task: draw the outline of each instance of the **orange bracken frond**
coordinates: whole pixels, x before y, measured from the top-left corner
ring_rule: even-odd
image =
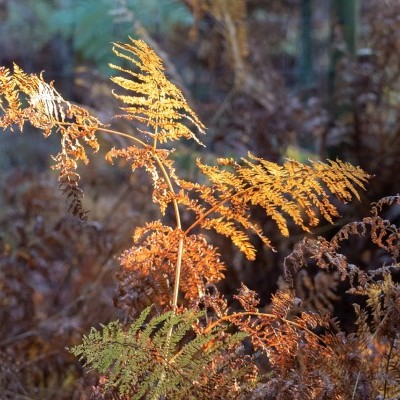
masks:
[[[162,61],[152,49],[144,41],[130,38],[130,43],[114,43],[113,51],[119,57],[132,63],[138,72],[132,71],[110,63],[111,67],[124,73],[128,78],[117,76],[111,80],[127,91],[129,95],[113,94],[127,106],[122,108],[126,113],[123,117],[136,120],[147,126],[148,130],[142,132],[153,138],[155,142],[164,142],[177,140],[181,138],[192,139],[201,144],[198,138],[187,125],[195,127],[199,133],[204,133],[205,127],[194,112],[188,105],[180,89],[170,82],[165,75],[165,68]]]
[[[136,230],[133,238],[136,243],[132,248],[124,252],[120,259],[121,265],[127,274],[130,273],[138,277],[138,282],[151,279],[156,282],[151,285],[157,288],[158,293],[153,293],[152,301],[158,304],[166,304],[170,301],[174,279],[174,275],[178,253],[178,244],[183,232],[164,225],[159,221],[154,221]],[[205,284],[215,284],[224,277],[225,266],[215,248],[208,243],[203,235],[189,235],[184,237],[184,256],[182,261],[181,282],[181,289],[187,299],[193,299],[203,296]]]
[[[198,167],[212,183],[211,188],[204,185],[179,181],[180,186],[186,190],[195,194],[198,200],[193,208],[188,200],[185,205],[196,214],[197,220],[186,230],[188,234],[196,225],[208,229],[213,229],[222,234],[231,238],[235,245],[250,259],[255,259],[255,250],[248,236],[248,231],[255,233],[267,246],[272,247],[269,239],[265,237],[260,227],[251,221],[251,208],[255,206],[263,208],[268,216],[275,222],[280,232],[285,236],[289,235],[288,219],[307,232],[319,223],[319,215],[332,223],[332,218],[339,215],[335,206],[330,202],[328,190],[340,200],[350,200],[353,195],[359,198],[355,186],[364,189],[363,183],[367,181],[369,175],[359,168],[340,161],[326,163],[314,162],[307,166],[291,159],[280,165],[258,158],[249,153],[249,158],[242,158],[242,164],[238,164],[230,159],[219,159],[217,166],[204,165],[198,160]],[[199,209],[199,201],[209,205]]]
[[[23,114],[17,83],[8,69],[4,67],[0,67],[0,109],[2,113],[0,120],[0,127],[4,128],[9,127],[12,129],[12,125],[17,124],[22,131],[25,120]]]
[[[328,328],[329,320],[321,315],[310,313],[303,313],[299,316],[294,317],[299,300],[294,295],[293,291],[287,290],[279,290],[272,298],[272,302],[269,313],[261,313],[256,310],[257,301],[252,291],[242,286],[238,299],[248,307],[249,311],[235,313],[223,318],[238,326],[241,331],[248,333],[254,347],[265,352],[274,368],[279,369],[283,373],[295,367],[297,362],[302,362],[306,365],[317,360],[322,356],[333,357],[332,351],[324,346],[320,338],[310,330],[319,327]]]
[[[22,130],[24,123],[28,122],[33,126],[42,130],[46,138],[54,131],[60,132],[62,149],[54,158],[56,163],[53,168],[58,169],[60,186],[70,199],[70,208],[74,214],[84,217],[81,199],[83,195],[78,185],[79,177],[76,171],[78,160],[88,163],[85,144],[97,152],[99,145],[95,133],[102,125],[97,119],[89,114],[86,110],[63,99],[51,83],[44,82],[43,75],[27,74],[15,64],[12,74],[8,68],[0,68],[0,127],[12,129],[15,124]]]

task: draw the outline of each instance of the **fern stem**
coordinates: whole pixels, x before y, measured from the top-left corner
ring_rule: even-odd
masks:
[[[173,310],[176,310],[178,302],[178,298],[179,292],[181,271],[183,254],[183,236],[181,235],[179,240],[177,258],[175,270],[175,274],[173,294],[172,302]],[[158,165],[161,170],[165,180],[171,193],[175,193],[170,177],[162,162],[156,153],[158,124],[157,124],[155,133],[155,137],[153,145],[154,153],[154,157]],[[172,202],[174,209],[176,221],[176,226],[178,230],[182,231],[181,221],[179,207],[177,200],[174,198]],[[172,326],[167,338],[168,342],[172,334]],[[158,122],[158,116],[157,119]]]
[[[175,193],[171,180],[162,162],[159,158],[157,154],[154,154],[154,158],[156,161],[163,175],[165,180],[171,193]],[[180,213],[177,200],[173,199],[172,201],[174,209],[177,229],[181,230],[182,228],[181,222]]]
[[[183,233],[179,240],[177,258],[176,266],[175,271],[175,276],[173,294],[172,305],[174,310],[177,308],[180,282],[181,271],[182,265],[184,237],[187,233]],[[162,172],[168,186],[169,190],[173,193],[175,193],[171,180],[163,164],[156,153],[154,157]],[[177,229],[182,231],[182,228],[180,214],[178,203],[176,199],[173,199],[172,203],[174,208]]]
[[[146,143],[132,135],[122,132],[115,130],[110,129],[103,127],[99,126],[95,129],[102,132],[124,137],[137,142],[139,144],[143,146],[147,146]],[[86,126],[82,124],[73,123],[69,122],[58,122],[58,125],[63,126],[70,126],[72,125],[81,128],[86,128]]]
[[[358,385],[361,374],[361,373],[360,369],[357,374],[356,381],[354,385],[353,392],[352,391],[352,396],[351,400],[354,400],[356,395]]]
[[[99,127],[98,130],[102,132],[112,134],[123,137],[127,138],[136,142],[145,147],[147,146],[147,144],[141,140],[132,135],[122,132],[119,131],[106,128]]]
[[[183,254],[183,246],[184,242],[183,237],[187,235],[185,231],[179,240],[178,249],[177,263],[176,265],[172,304],[174,310],[177,308],[178,298],[179,292],[181,271]],[[122,132],[102,127],[98,127],[97,129],[102,132],[127,138],[136,142],[146,148],[146,143],[132,135]],[[163,176],[171,193],[175,193],[170,177],[164,165],[156,153],[154,151],[154,158],[157,164],[160,169]],[[182,230],[182,227],[180,213],[178,203],[176,199],[173,199],[172,202],[174,210],[176,222],[176,226],[178,230]],[[59,125],[70,125],[73,123],[62,123]],[[157,142],[154,142],[154,150]],[[83,128],[83,125],[77,125]]]
[[[181,271],[183,254],[183,246],[184,242],[182,237],[186,235],[186,233],[179,239],[177,261],[175,272],[175,275],[172,304],[174,310],[177,308],[178,298],[179,292]],[[154,158],[163,175],[169,189],[171,193],[175,193],[171,180],[167,171],[164,165],[156,153],[154,153]],[[102,132],[118,135],[133,140],[142,145],[147,146],[144,142],[131,135],[121,132],[105,128],[99,128]],[[173,199],[172,202],[174,210],[176,222],[176,226],[178,230],[182,230],[182,227],[180,213],[178,203],[176,199]],[[156,142],[154,142],[154,150],[156,145]]]
[[[183,245],[184,243],[183,238],[186,234],[186,233],[180,238],[178,246],[177,264],[176,264],[172,304],[174,311],[177,307],[179,291],[181,271],[183,254]],[[154,153],[154,158],[162,173],[169,189],[171,193],[175,193],[170,177],[162,162],[156,153]],[[147,146],[144,142],[131,135],[127,134],[117,131],[104,128],[99,128],[99,130],[107,133],[114,134],[131,139],[139,143],[144,146]],[[177,200],[173,198],[172,202],[174,210],[176,222],[176,226],[178,230],[182,230],[181,220],[179,208]],[[154,143],[154,150],[156,145],[156,140]]]

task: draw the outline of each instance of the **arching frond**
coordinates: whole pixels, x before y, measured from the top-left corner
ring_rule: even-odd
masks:
[[[126,113],[123,117],[139,121],[149,128],[143,132],[152,137],[155,141],[164,142],[177,140],[181,138],[193,139],[200,144],[200,141],[192,130],[190,125],[200,133],[204,133],[205,128],[197,116],[187,103],[181,91],[167,79],[162,61],[152,49],[142,40],[135,40],[131,38],[129,43],[114,43],[113,52],[121,58],[130,62],[135,70],[129,70],[113,64],[109,66],[123,73],[128,77],[115,76],[111,79],[130,94],[113,94],[127,106],[122,108]]]
[[[218,159],[218,166],[209,166],[198,161],[198,167],[212,183],[212,187],[180,181],[180,185],[186,190],[197,193],[198,201],[204,202],[208,207],[199,208],[198,202],[184,203],[197,215],[197,220],[187,231],[198,225],[206,229],[212,229],[229,237],[249,259],[254,259],[255,253],[247,232],[251,231],[259,236],[266,245],[271,247],[271,243],[256,224],[251,222],[250,211],[255,206],[263,208],[268,216],[275,222],[280,232],[285,236],[289,235],[288,219],[307,232],[319,223],[319,215],[332,223],[332,218],[339,215],[337,209],[329,199],[329,192],[341,200],[349,200],[354,196],[358,198],[356,186],[363,189],[369,175],[359,168],[340,161],[330,161],[326,164],[319,162],[312,162],[309,166],[289,159],[282,166],[248,154],[248,158],[242,158],[242,164],[238,164],[230,159]]]

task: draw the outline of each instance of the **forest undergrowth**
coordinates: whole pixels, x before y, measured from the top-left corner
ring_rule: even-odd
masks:
[[[28,124],[42,131],[44,136],[59,135],[61,150],[52,157],[60,188],[68,201],[71,217],[60,216],[57,196],[44,181],[31,186],[23,173],[3,180],[4,199],[15,206],[20,201],[24,206],[1,214],[2,225],[10,227],[8,234],[1,237],[0,259],[1,299],[0,386],[6,399],[60,398],[137,399],[397,399],[400,395],[400,359],[399,355],[400,289],[399,282],[400,230],[391,220],[400,207],[400,195],[387,196],[370,205],[370,213],[360,220],[344,224],[330,240],[311,233],[323,220],[332,224],[339,216],[339,203],[359,201],[372,176],[360,168],[342,160],[300,162],[292,159],[279,164],[251,154],[237,160],[223,156],[210,166],[197,158],[198,180],[182,178],[174,161],[174,148],[180,140],[192,140],[200,149],[206,128],[184,98],[182,91],[167,78],[162,60],[144,41],[131,39],[126,43],[115,43],[113,49],[121,63],[110,65],[116,71],[114,96],[121,104],[121,114],[114,116],[132,123],[132,134],[104,124],[84,108],[65,100],[42,75],[27,74],[18,67],[0,69],[0,127],[23,131]],[[92,221],[84,206],[78,164],[88,164],[93,152],[104,151],[106,161],[121,168],[129,166],[133,175],[145,172],[148,176],[145,193],[158,210],[158,217],[135,228],[130,245],[115,236],[118,223],[112,229]],[[227,237],[247,260],[255,261],[259,242],[272,252],[276,250],[265,226],[256,217],[261,211],[275,231],[288,238],[294,226],[305,234],[285,259],[278,288],[267,306],[260,306],[259,294],[242,284],[231,300],[219,290],[228,267],[210,232]],[[348,244],[354,245],[366,239],[378,250],[377,266],[354,265],[344,250]],[[354,324],[350,329],[334,316],[341,287],[354,309]],[[117,289],[113,296],[104,278],[113,272],[112,258],[119,253],[119,266],[115,272]],[[112,297],[121,317],[110,322],[115,317],[104,296]],[[52,341],[61,343],[66,350],[51,353]],[[116,146],[109,149],[109,136],[119,138]],[[61,252],[67,254],[66,265],[58,259]],[[90,374],[82,374],[83,366]],[[129,247],[122,251],[121,243]]]

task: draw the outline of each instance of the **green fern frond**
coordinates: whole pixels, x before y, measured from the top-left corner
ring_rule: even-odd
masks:
[[[171,311],[149,319],[150,308],[146,308],[128,330],[124,330],[119,322],[114,322],[102,327],[101,331],[94,329],[83,339],[82,344],[74,347],[70,351],[81,360],[85,362],[86,366],[97,370],[106,376],[106,388],[118,388],[119,395],[128,396],[132,399],[153,398],[160,398],[164,396],[175,399],[185,399],[201,376],[211,376],[216,373],[210,366],[213,359],[218,358],[224,351],[231,350],[245,338],[246,334],[238,333],[224,337],[222,333],[222,328],[217,327],[210,332],[198,334],[193,339],[189,339],[188,333],[194,334],[191,327],[204,315],[189,310],[181,313],[176,313]]]

